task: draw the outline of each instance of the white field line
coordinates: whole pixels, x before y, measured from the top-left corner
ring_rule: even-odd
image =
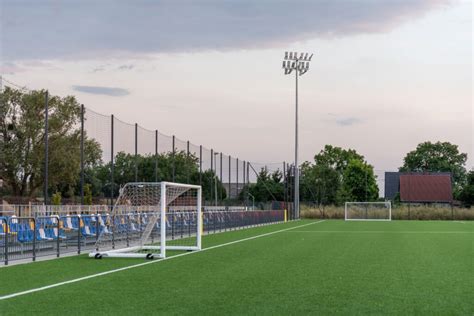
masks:
[[[287,232],[294,233],[342,233],[347,234],[356,233],[356,234],[360,233],[362,234],[369,233],[398,234],[474,234],[474,232],[462,231],[342,231],[344,230],[336,231],[320,231],[293,230]]]
[[[120,268],[99,273],[79,278],[57,283],[45,286],[11,294],[0,296],[0,300],[4,300],[16,297],[57,287],[86,280],[122,271],[136,268],[147,265],[161,262],[185,256],[202,252],[235,244],[279,233],[315,224],[320,223],[326,220],[322,220],[320,221],[314,222],[284,229],[267,233],[246,238],[202,249],[201,251],[189,252],[184,253],[162,259],[138,264]]]
[[[466,222],[462,221],[452,221],[456,223],[466,224]]]

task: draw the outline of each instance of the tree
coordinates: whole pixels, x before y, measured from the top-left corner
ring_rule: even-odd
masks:
[[[344,171],[342,188],[339,194],[339,198],[340,202],[351,201],[377,201],[379,194],[379,192],[374,171],[372,166],[357,159],[352,159],[349,163]]]
[[[352,173],[345,174],[348,166],[356,162],[367,165],[364,161],[364,157],[352,149],[345,149],[327,145],[319,153],[314,156],[314,163],[304,162],[301,168],[302,172],[301,183],[301,196],[302,200],[311,201],[320,204],[338,204],[352,199],[351,190],[345,190],[343,193],[343,185],[346,181],[346,175],[352,176]],[[346,188],[349,188],[351,179],[347,179]],[[365,180],[361,185],[365,185]]]
[[[203,200],[213,203],[215,199],[215,191],[217,187],[217,197],[222,199],[222,200],[227,198],[227,194],[225,188],[223,184],[212,170],[207,170],[202,172],[201,177],[201,184],[202,188]],[[191,184],[199,184],[199,172],[194,172],[191,178]]]
[[[352,149],[344,149],[340,147],[335,147],[331,145],[325,145],[324,149],[320,151],[316,156],[315,154],[314,160],[316,165],[322,165],[333,169],[339,173],[342,174],[348,165],[351,160],[355,160],[364,161],[364,157]]]
[[[459,193],[466,179],[466,172],[465,165],[467,158],[467,154],[459,152],[458,146],[447,142],[439,142],[433,143],[429,142],[420,143],[415,149],[405,155],[403,166],[398,169],[403,172],[451,172],[453,179],[455,197]]]
[[[302,175],[300,184],[301,188],[301,197],[303,201],[311,201],[321,205],[334,204],[337,202],[337,194],[342,182],[342,177],[340,173],[326,164],[310,164],[309,162],[305,162],[301,167],[301,171]]]
[[[256,202],[280,201],[284,200],[284,183],[282,182],[283,176],[282,171],[277,170],[270,174],[266,168],[262,168],[257,176],[257,182],[244,187],[240,194],[239,199],[244,200],[247,196],[248,192],[254,197]]]
[[[33,197],[44,182],[44,150],[45,90],[25,92],[7,87],[0,93],[0,147],[1,151],[0,168],[0,175],[13,195]],[[78,128],[80,117],[80,106],[74,97],[70,96],[63,98],[52,96],[49,100],[49,141],[48,180],[50,192],[63,191],[72,195],[80,173],[80,132]],[[100,162],[100,147],[96,141],[85,138],[85,156],[88,163],[94,164]]]
[[[471,207],[474,203],[474,169],[468,173],[467,178],[466,184],[460,193],[459,198],[463,203],[466,207]]]

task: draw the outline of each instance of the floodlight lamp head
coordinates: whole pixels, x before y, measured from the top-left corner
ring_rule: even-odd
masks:
[[[312,53],[309,57],[308,61],[311,61],[313,55]]]
[[[301,52],[300,57],[299,59],[303,59],[304,57],[304,53],[302,53]]]
[[[304,59],[305,60],[309,59],[308,58],[308,55],[310,54],[306,53]]]
[[[288,52],[285,52],[285,57],[284,58],[285,60],[288,59]]]
[[[289,54],[289,59],[293,59],[293,54],[291,51]]]

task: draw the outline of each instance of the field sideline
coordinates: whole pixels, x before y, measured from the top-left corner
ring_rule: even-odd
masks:
[[[371,222],[317,221],[304,220],[212,235],[203,237],[203,245],[207,250],[163,261],[145,261],[141,259],[115,259],[93,260],[86,255],[8,267],[0,269],[0,297],[138,264],[148,264],[16,297],[0,300],[0,315],[12,315],[20,313],[51,314],[199,314],[421,314],[474,315],[474,222],[401,221],[383,222]]]

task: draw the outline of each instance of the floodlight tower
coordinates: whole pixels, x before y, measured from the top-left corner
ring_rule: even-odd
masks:
[[[313,54],[309,55],[309,53],[302,53],[298,56],[298,52],[285,52],[283,63],[283,68],[285,72],[285,76],[289,74],[293,71],[295,71],[296,92],[295,105],[295,160],[294,179],[295,183],[294,190],[294,199],[295,217],[298,218],[300,217],[299,188],[299,177],[298,154],[298,77],[306,73],[309,69],[309,64],[312,58]]]

